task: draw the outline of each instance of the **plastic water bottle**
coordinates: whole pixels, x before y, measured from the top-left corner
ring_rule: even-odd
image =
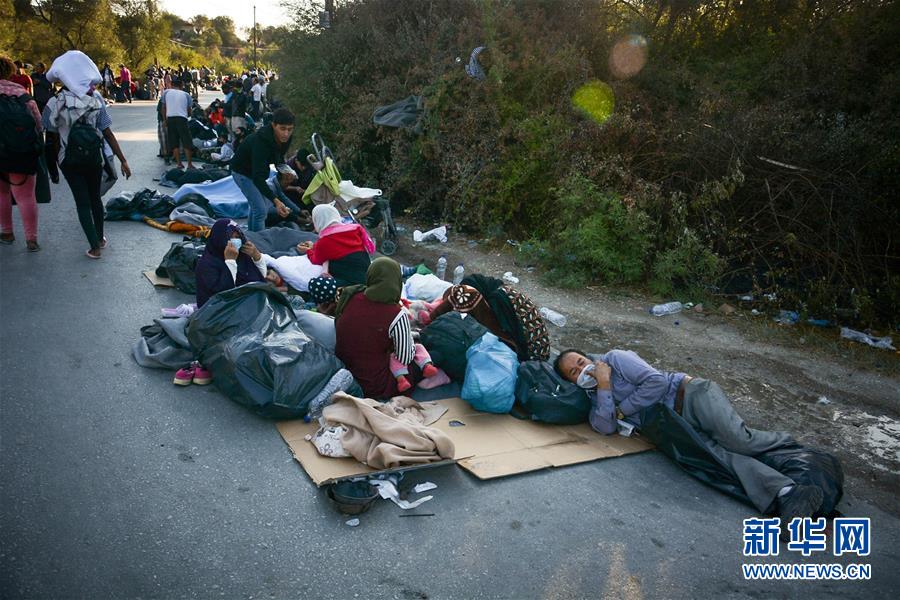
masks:
[[[650,313],[656,316],[662,316],[670,314],[674,314],[682,311],[684,307],[682,303],[678,302],[671,302],[663,304],[657,305],[650,309]]]
[[[565,327],[567,320],[565,316],[553,310],[543,306],[539,311],[541,317],[558,327]]]
[[[436,273],[435,273],[438,278],[442,280],[445,280],[447,264],[447,259],[445,255],[441,255],[437,262]]]
[[[465,274],[464,264],[460,263],[453,271],[453,285],[459,285],[464,278]]]

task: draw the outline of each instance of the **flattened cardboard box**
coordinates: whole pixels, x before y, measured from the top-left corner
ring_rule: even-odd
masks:
[[[518,419],[507,414],[479,413],[459,397],[437,401],[449,410],[431,426],[441,430],[451,438],[455,445],[455,460],[447,460],[418,466],[379,470],[372,469],[351,458],[330,458],[319,455],[315,447],[304,438],[318,430],[318,423],[305,423],[299,420],[278,422],[277,428],[294,455],[315,483],[320,486],[345,479],[373,474],[429,468],[457,462],[460,466],[480,479],[491,479],[546,468],[563,466],[640,452],[651,449],[652,445],[639,438],[628,438],[616,435],[604,436],[593,431],[588,424],[570,426],[552,425]]]

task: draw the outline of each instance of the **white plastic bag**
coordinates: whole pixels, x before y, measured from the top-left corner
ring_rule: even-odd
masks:
[[[452,286],[452,283],[444,281],[432,274],[423,275],[421,274],[415,274],[410,276],[403,288],[403,298],[410,300],[424,300],[430,302],[440,298],[447,289]]]

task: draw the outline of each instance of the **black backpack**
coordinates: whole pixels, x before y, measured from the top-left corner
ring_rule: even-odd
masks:
[[[72,125],[68,135],[62,166],[69,168],[84,169],[99,168],[103,165],[102,140],[95,127],[84,121],[85,114]]]
[[[36,174],[38,165],[38,158],[43,149],[43,143],[36,129],[34,119],[26,104],[33,99],[30,95],[24,94],[19,96],[0,95],[0,149],[0,172],[30,174]]]
[[[578,386],[562,378],[548,362],[540,361],[526,361],[519,365],[516,388],[516,402],[511,412],[515,417],[554,424],[577,424],[587,421],[592,407],[591,399],[586,391]]]
[[[434,365],[444,370],[451,379],[460,382],[464,380],[467,364],[466,351],[488,330],[470,315],[463,320],[459,312],[450,312],[439,317],[420,332],[420,341],[430,354]]]

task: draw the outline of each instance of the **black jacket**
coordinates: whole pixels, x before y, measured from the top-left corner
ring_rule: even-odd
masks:
[[[285,163],[284,155],[290,144],[290,139],[283,146],[276,143],[272,126],[265,126],[247,137],[240,145],[230,163],[232,171],[252,179],[257,188],[265,198],[274,201],[275,194],[267,184],[267,180],[270,174],[269,165],[277,165]]]

